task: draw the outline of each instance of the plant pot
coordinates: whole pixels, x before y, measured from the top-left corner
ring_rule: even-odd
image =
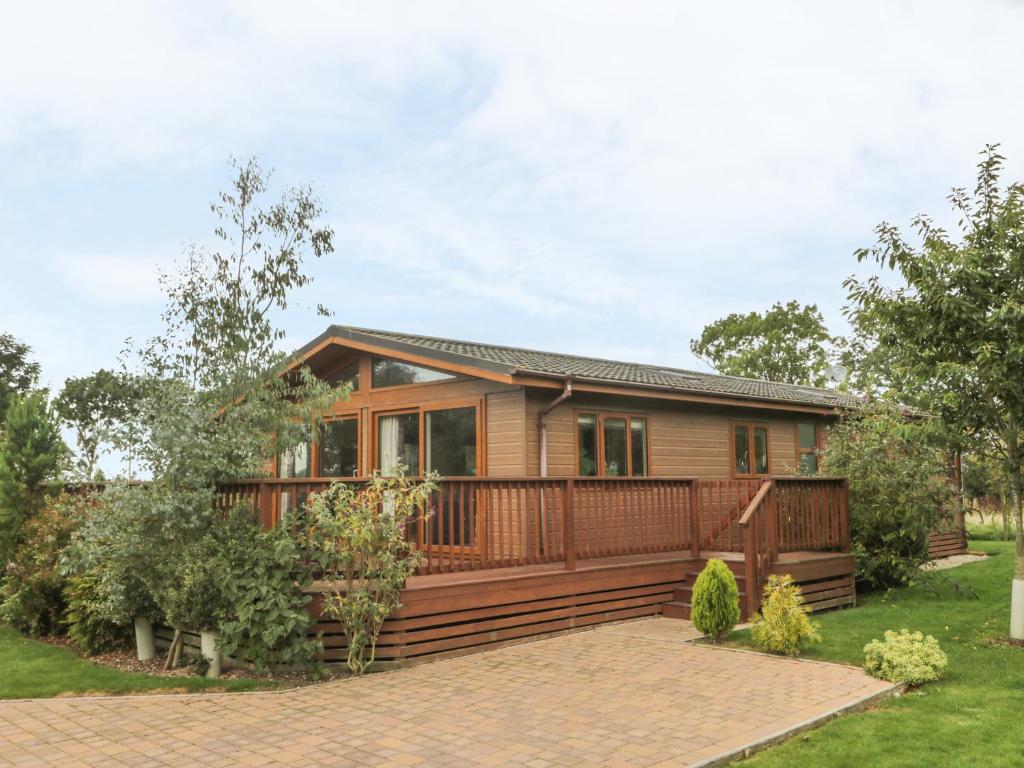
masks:
[[[148,618],[142,617],[135,617],[134,622],[138,660],[142,661],[146,661],[154,658],[156,654],[154,633],[152,623]]]
[[[221,654],[220,650],[217,646],[218,636],[218,632],[210,630],[205,630],[200,632],[200,637],[201,655],[208,665],[206,673],[206,677],[212,679],[220,678],[221,673]]]

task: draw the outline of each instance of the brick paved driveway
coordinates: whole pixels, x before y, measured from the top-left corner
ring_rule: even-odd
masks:
[[[561,766],[675,766],[700,764],[889,690],[889,686],[848,667],[783,659],[686,644],[695,634],[688,622],[658,618],[621,624],[392,672],[278,693],[90,698],[0,702],[0,766],[272,766]]]

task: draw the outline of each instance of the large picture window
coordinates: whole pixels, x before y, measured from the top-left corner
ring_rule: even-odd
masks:
[[[647,417],[621,414],[578,413],[576,422],[577,444],[577,473],[582,476],[647,476],[648,470]]]
[[[446,477],[476,476],[478,471],[478,426],[476,405],[452,408],[430,408],[395,414],[382,414],[378,416],[377,425],[378,467],[387,475],[400,463],[404,465],[408,474],[435,471]]]
[[[768,440],[768,427],[764,425],[744,423],[736,423],[732,425],[733,473],[735,477],[750,477],[769,474]]]

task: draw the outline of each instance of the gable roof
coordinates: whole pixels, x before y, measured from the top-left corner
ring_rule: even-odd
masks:
[[[710,395],[738,399],[821,407],[831,409],[855,407],[861,402],[856,396],[827,389],[701,372],[654,365],[619,361],[396,332],[332,325],[321,335],[296,352],[297,357],[306,357],[332,339],[345,340],[435,360],[438,364],[460,365],[509,376],[536,376],[594,382],[612,386],[648,388],[683,394]]]

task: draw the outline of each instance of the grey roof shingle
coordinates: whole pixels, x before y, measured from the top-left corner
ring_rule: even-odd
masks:
[[[440,362],[459,363],[509,375],[524,374],[576,378],[615,385],[648,387],[684,393],[727,396],[742,399],[820,406],[830,408],[855,407],[860,401],[855,396],[825,389],[635,363],[618,361],[395,332],[334,325],[299,351],[299,355],[310,350],[326,339],[332,337],[345,338],[430,357]]]

